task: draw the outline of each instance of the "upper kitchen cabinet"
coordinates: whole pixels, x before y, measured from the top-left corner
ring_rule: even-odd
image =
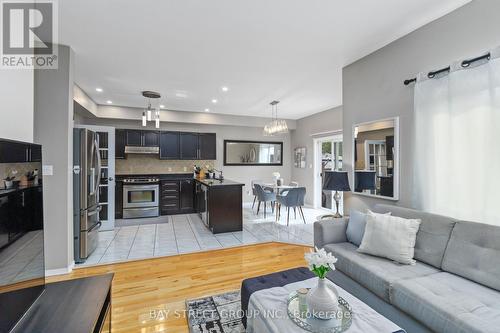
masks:
[[[116,129],[115,134],[115,158],[118,159],[125,159],[126,157],[125,153],[126,139],[126,133],[127,131],[123,129]]]
[[[214,133],[202,133],[200,134],[199,135],[199,159],[204,160],[216,160],[216,134]]]
[[[144,131],[142,132],[143,138],[143,146],[146,147],[158,147],[159,145],[159,132],[155,131]]]
[[[195,160],[199,159],[199,133],[180,133],[180,159],[187,160]]]
[[[41,147],[37,145],[26,144],[22,143],[14,143],[6,141],[4,142],[0,142],[0,163],[14,163],[37,162],[41,162],[42,156]]]
[[[160,132],[160,159],[171,160],[180,160],[180,137],[179,132]]]
[[[159,143],[159,132],[155,131],[130,130],[126,130],[126,146],[152,147],[158,147]]]

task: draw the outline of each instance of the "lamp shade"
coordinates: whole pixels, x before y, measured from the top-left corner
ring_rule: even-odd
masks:
[[[349,181],[348,178],[348,173],[346,172],[334,171],[326,171],[325,174],[325,181],[323,187],[324,190],[339,191],[350,191]]]
[[[355,190],[356,192],[360,192],[364,190],[374,190],[376,189],[375,184],[375,178],[376,172],[374,171],[356,171],[355,174]]]

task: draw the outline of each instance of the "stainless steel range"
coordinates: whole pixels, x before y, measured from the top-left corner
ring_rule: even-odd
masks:
[[[134,218],[153,217],[159,216],[159,178],[155,177],[131,177],[123,179],[124,186],[123,187],[123,218],[126,219]]]

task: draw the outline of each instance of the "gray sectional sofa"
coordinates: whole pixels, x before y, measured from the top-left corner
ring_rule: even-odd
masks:
[[[428,332],[471,333],[477,332],[500,333],[500,227],[490,225],[460,221],[446,217],[389,205],[376,205],[372,211],[379,213],[391,212],[395,216],[406,218],[417,218],[422,220],[416,241],[415,252],[416,265],[401,265],[390,260],[356,252],[357,247],[347,241],[346,233],[348,218],[315,222],[314,229],[315,246],[331,251],[338,259],[335,270],[329,277],[339,285],[403,328],[409,333]]]

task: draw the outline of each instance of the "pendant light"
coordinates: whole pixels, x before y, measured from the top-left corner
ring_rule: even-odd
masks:
[[[162,97],[159,93],[151,91],[143,91],[142,93],[143,97],[147,98],[148,99],[148,103],[147,108],[143,111],[142,120],[142,126],[147,126],[147,122],[155,120],[155,127],[158,128],[160,127],[160,112],[159,108],[157,109],[153,108],[151,104],[151,99],[158,99]]]
[[[277,106],[279,102],[280,101],[273,101],[270,103],[271,107],[271,121],[267,124],[265,125],[264,130],[264,136],[272,136],[285,134],[289,132],[287,124],[285,120],[283,118],[282,120],[278,119],[278,111]]]

